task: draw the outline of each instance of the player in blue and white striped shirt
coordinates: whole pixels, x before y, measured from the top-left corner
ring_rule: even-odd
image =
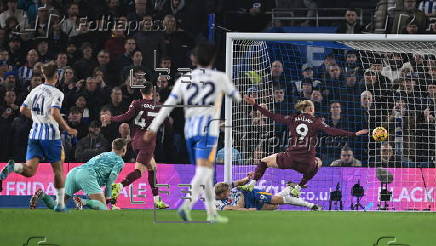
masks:
[[[434,0],[426,0],[419,3],[418,9],[422,11],[427,15],[425,16],[431,17],[435,17],[436,15],[436,1]]]
[[[186,199],[183,205],[179,208],[178,212],[184,221],[191,221],[190,214],[193,204],[197,202],[203,185],[209,222],[227,223],[227,218],[217,214],[215,204],[215,198],[213,184],[213,164],[215,156],[216,146],[219,134],[219,124],[222,95],[224,94],[231,97],[236,101],[240,102],[241,98],[239,93],[224,73],[212,70],[215,51],[213,45],[205,43],[197,46],[192,53],[193,63],[198,67],[188,75],[183,76],[177,80],[173,89],[169,97],[165,102],[163,107],[150,125],[145,136],[146,141],[153,141],[156,135],[158,128],[173,109],[170,105],[175,105],[182,101],[185,106],[185,134],[187,149],[190,157],[191,163],[196,163],[196,172],[191,182],[192,188],[192,192],[191,199]]]
[[[56,66],[53,62],[43,65],[43,72],[46,82],[33,89],[26,98],[20,109],[20,112],[34,121],[30,131],[26,155],[26,163],[14,163],[12,160],[0,173],[0,192],[2,181],[12,172],[20,174],[26,177],[32,177],[36,172],[38,165],[41,160],[46,160],[51,163],[54,173],[54,185],[56,192],[57,203],[55,207],[55,211],[62,211],[65,209],[64,198],[64,183],[63,162],[64,156],[60,136],[59,126],[66,130],[68,134],[77,135],[77,130],[73,129],[65,122],[60,113],[60,110],[64,96],[60,90],[54,87],[57,81]]]

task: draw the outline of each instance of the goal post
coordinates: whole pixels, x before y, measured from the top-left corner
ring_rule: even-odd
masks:
[[[436,35],[338,34],[323,34],[315,33],[305,34],[283,33],[227,33],[226,54],[226,73],[242,94],[255,93],[262,106],[273,112],[292,112],[292,106],[283,111],[279,102],[280,95],[274,93],[285,93],[284,101],[294,103],[300,98],[308,97],[303,84],[309,83],[300,74],[307,69],[313,69],[314,75],[310,80],[314,99],[318,95],[313,90],[320,90],[320,116],[336,124],[335,115],[340,114],[347,119],[346,130],[354,131],[361,126],[370,130],[378,126],[386,127],[390,136],[385,142],[374,142],[369,135],[352,141],[348,139],[321,137],[319,148],[317,152],[325,162],[322,166],[328,166],[350,148],[354,150],[354,157],[361,156],[362,167],[369,167],[364,171],[330,169],[322,172],[345,176],[350,173],[361,183],[375,183],[367,187],[372,198],[379,201],[380,182],[381,169],[385,169],[395,177],[392,187],[400,189],[410,188],[407,199],[404,190],[394,191],[404,198],[394,196],[391,200],[397,199],[397,209],[423,209],[427,206],[436,206],[434,199],[427,194],[436,181],[431,170],[421,170],[435,165],[436,135],[434,116],[436,95],[433,100],[429,95],[431,86],[436,82]],[[225,98],[224,180],[227,184],[253,170],[261,157],[285,150],[284,141],[287,136],[281,126],[259,115],[244,103],[235,104],[230,97]],[[277,172],[267,174],[262,186],[277,190],[285,185],[284,180],[278,181]],[[408,161],[397,160],[385,164],[381,150],[388,148]],[[272,74],[271,63],[276,60],[282,61],[283,66],[282,81],[278,81]],[[411,197],[413,186],[422,186],[425,203],[415,203]],[[328,176],[320,174],[315,184],[328,184],[331,188],[340,183],[336,175],[330,181]],[[362,87],[352,92],[342,84],[334,84],[339,82],[347,83],[353,75]],[[346,66],[348,54],[356,54],[358,65],[351,69]],[[333,66],[338,66],[340,74],[336,80],[331,78],[335,73]],[[377,86],[371,83],[371,76],[377,79]],[[366,111],[362,101],[369,100]],[[326,59],[329,55],[333,61],[330,65]],[[237,161],[234,157],[235,152],[239,153]],[[328,146],[327,141],[338,146]],[[411,200],[403,203],[402,198]],[[421,65],[417,59],[424,60]]]

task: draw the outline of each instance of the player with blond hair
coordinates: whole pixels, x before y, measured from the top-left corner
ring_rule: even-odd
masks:
[[[315,108],[313,102],[309,100],[304,100],[297,103],[294,108],[300,113],[286,116],[279,114],[275,114],[260,106],[256,103],[255,99],[248,96],[244,96],[244,101],[251,105],[256,109],[266,116],[279,123],[287,124],[289,132],[289,146],[286,151],[270,155],[261,159],[260,163],[256,167],[253,179],[242,189],[252,190],[257,181],[262,177],[268,167],[272,168],[287,169],[292,169],[302,174],[303,177],[299,184],[294,187],[291,191],[293,195],[298,197],[300,192],[301,187],[306,185],[309,180],[312,179],[322,165],[321,159],[316,156],[316,146],[318,143],[318,135],[321,131],[333,136],[357,136],[367,134],[368,130],[366,129],[355,132],[355,133],[331,127],[324,122],[323,118],[315,117]]]

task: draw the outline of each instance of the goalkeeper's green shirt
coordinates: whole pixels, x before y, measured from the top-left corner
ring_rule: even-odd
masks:
[[[100,186],[105,186],[109,183],[112,183],[118,176],[124,166],[124,161],[120,156],[113,152],[105,152],[92,158],[86,163],[78,167],[80,169],[85,169],[94,171],[96,174],[97,181]]]

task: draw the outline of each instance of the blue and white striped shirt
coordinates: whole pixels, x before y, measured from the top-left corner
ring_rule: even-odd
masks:
[[[419,5],[418,9],[422,11],[426,14],[435,14],[436,12],[436,1],[432,0],[425,0],[427,1],[422,1]]]
[[[28,86],[30,83],[33,73],[33,69],[32,67],[28,67],[25,65],[18,68],[18,77],[22,86]]]
[[[32,90],[26,98],[23,104],[24,107],[27,107],[31,110],[33,123],[32,128],[29,134],[29,139],[36,140],[60,140],[60,136],[59,125],[54,119],[51,114],[51,108],[61,108],[64,97],[64,94],[58,89],[53,86],[46,84],[41,84]]]

